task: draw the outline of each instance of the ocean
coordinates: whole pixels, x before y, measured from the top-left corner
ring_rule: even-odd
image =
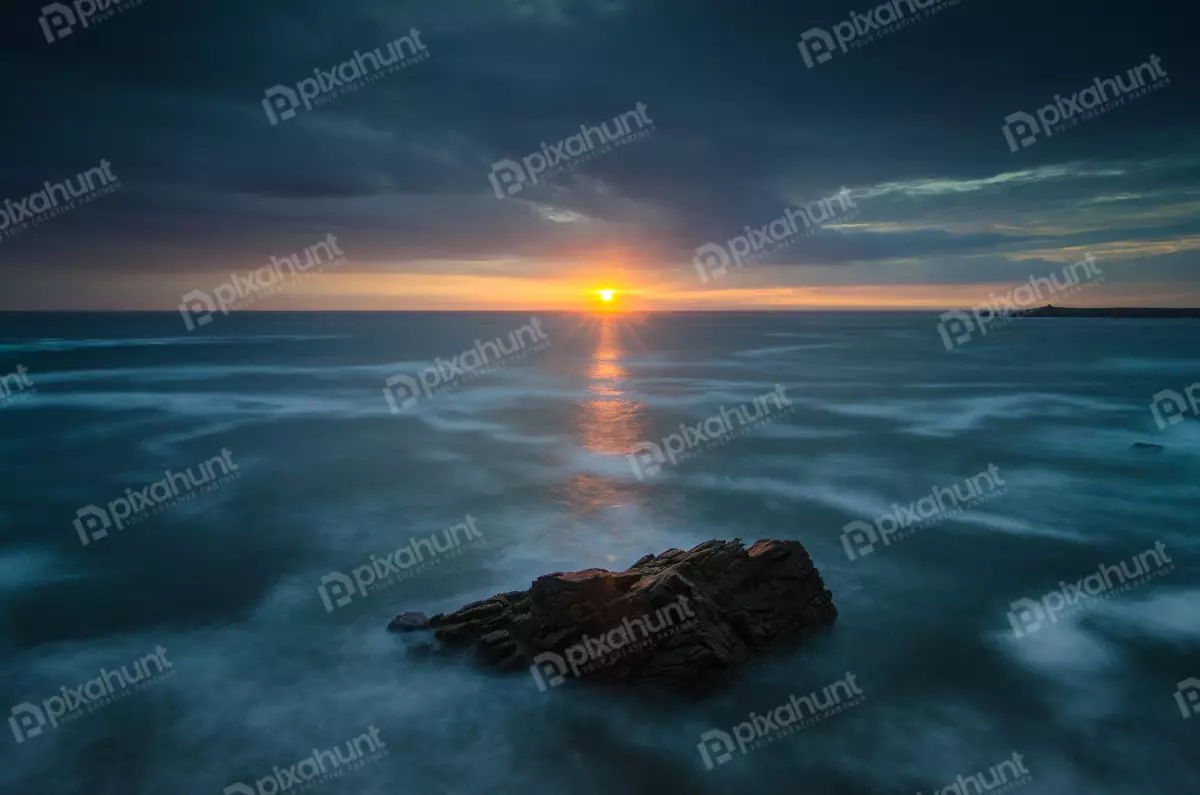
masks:
[[[178,313],[0,314],[0,467],[0,695],[9,725],[0,739],[0,792],[178,795],[576,793],[1025,793],[1115,795],[1200,792],[1200,631],[1197,518],[1200,501],[1200,425],[1187,388],[1200,380],[1200,326],[1189,320],[1024,319],[959,342],[941,333],[936,313],[783,313],[575,314],[541,313],[231,313],[188,331]],[[426,636],[384,630],[398,611],[446,612],[559,570],[627,567],[644,555],[714,539],[796,539],[808,548],[841,613],[831,632],[750,665],[716,694],[696,700],[486,671],[462,657],[431,653]]]

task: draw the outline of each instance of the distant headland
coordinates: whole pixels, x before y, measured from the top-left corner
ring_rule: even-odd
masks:
[[[1014,314],[1019,317],[1038,318],[1107,318],[1130,319],[1200,319],[1200,308],[1070,308],[1048,305]]]

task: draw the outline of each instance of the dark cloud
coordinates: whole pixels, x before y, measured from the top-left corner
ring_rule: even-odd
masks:
[[[964,0],[926,20],[808,70],[796,42],[811,27],[829,28],[867,6],[846,0],[729,2],[725,0],[376,0],[148,1],[49,45],[38,26],[41,2],[15,2],[0,13],[0,62],[8,76],[1,195],[15,199],[108,159],[121,179],[122,191],[0,243],[0,273],[10,302],[49,282],[69,307],[74,274],[220,271],[337,232],[365,269],[471,271],[470,263],[510,257],[533,276],[548,272],[546,260],[614,245],[636,252],[634,266],[669,271],[687,264],[695,247],[768,222],[787,208],[850,186],[860,198],[857,218],[775,255],[768,262],[793,266],[922,261],[921,277],[936,283],[984,277],[972,257],[1003,258],[1086,245],[1119,249],[1130,260],[1171,257],[1158,271],[1186,281],[1195,255],[1186,245],[1174,253],[1156,244],[1197,234],[1194,209],[1200,194],[1194,4],[1162,0],[1133,4],[1117,0]],[[1172,85],[1014,154],[1000,130],[1006,118],[1159,55]],[[511,199],[495,199],[487,176],[496,160],[520,157],[633,109],[641,101],[654,121],[654,132]],[[415,30],[428,47],[430,58],[275,127],[260,105],[267,87],[290,84]]]

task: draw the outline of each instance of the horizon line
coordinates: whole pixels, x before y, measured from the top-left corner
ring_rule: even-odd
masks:
[[[532,312],[605,316],[631,316],[655,314],[720,313],[783,313],[794,312],[817,313],[898,313],[923,314],[953,311],[969,311],[979,307],[967,306],[896,308],[767,307],[721,308],[608,310],[547,308],[483,309],[293,309],[241,309],[228,311],[225,315],[306,314],[314,313],[337,314],[393,314],[408,313],[443,314],[458,313],[521,314]],[[41,314],[179,314],[180,308],[164,309],[0,309],[0,315]],[[1090,306],[1076,307],[1047,304],[1016,310],[1013,314],[1045,308],[1072,311],[1187,311],[1200,312],[1200,307],[1188,306],[1131,306],[1119,305],[1095,307]]]

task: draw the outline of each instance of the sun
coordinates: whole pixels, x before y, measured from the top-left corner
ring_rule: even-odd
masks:
[[[606,313],[611,313],[624,311],[624,305],[628,293],[619,289],[609,286],[589,290],[592,311]]]

